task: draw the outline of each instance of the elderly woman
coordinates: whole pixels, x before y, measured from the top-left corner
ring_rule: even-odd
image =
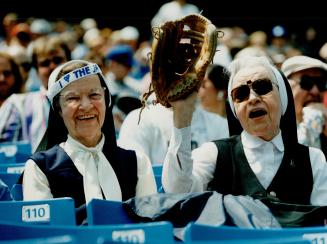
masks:
[[[190,135],[190,123],[194,109],[195,93],[185,99],[172,103],[174,114],[174,130],[164,164],[162,182],[166,192],[192,192],[210,190],[215,190],[223,194],[248,195],[256,198],[271,197],[287,203],[321,205],[327,205],[327,166],[325,157],[321,150],[301,145],[297,142],[294,104],[290,88],[285,77],[263,57],[248,57],[232,61],[230,68],[230,77],[228,89],[228,96],[233,118],[228,116],[228,120],[238,120],[242,130],[241,134],[237,135],[237,128],[230,127],[230,134],[234,135],[229,138],[206,143],[191,152]]]
[[[50,75],[47,95],[51,104],[48,127],[45,135],[36,153],[26,163],[23,178],[23,194],[24,200],[46,199],[61,197],[72,197],[75,201],[75,206],[80,207],[94,198],[121,201],[136,196],[142,196],[156,193],[156,185],[150,161],[145,155],[134,151],[125,150],[117,146],[111,108],[111,95],[106,82],[98,65],[90,62],[79,60],[72,60],[56,68]]]

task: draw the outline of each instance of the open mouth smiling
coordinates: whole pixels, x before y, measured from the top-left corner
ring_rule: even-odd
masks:
[[[77,119],[82,120],[86,120],[95,118],[95,115],[80,115],[82,116],[78,116]]]

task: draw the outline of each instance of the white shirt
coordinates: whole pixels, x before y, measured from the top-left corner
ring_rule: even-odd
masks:
[[[26,163],[24,172],[23,183],[23,192],[24,200],[32,200],[49,199],[53,198],[47,177],[45,175],[33,160],[29,159]],[[137,162],[137,175],[138,179],[136,187],[136,197],[140,197],[157,193],[157,189],[155,179],[153,174],[152,167],[151,163],[146,155],[138,152],[136,152]],[[73,146],[69,141],[76,141],[70,137],[65,143],[61,143],[60,145],[65,151],[72,160],[78,171],[85,177],[85,172],[84,168],[82,164],[86,162],[75,157],[72,150]],[[104,135],[103,139],[98,145],[101,143],[103,147],[104,139]],[[114,172],[108,172],[108,176],[111,173],[116,174]],[[117,188],[112,190],[117,191]],[[118,190],[120,191],[120,187]]]
[[[150,159],[153,164],[162,164],[165,158],[168,148],[173,126],[173,114],[172,110],[165,107],[160,104],[146,106],[141,114],[140,122],[138,124],[140,109],[134,110],[127,115],[120,129],[118,145],[124,148],[143,151]],[[192,140],[193,145],[197,147],[206,142],[227,137],[229,136],[227,119],[222,117],[217,114],[205,111],[201,107],[197,106],[193,116],[191,124]]]
[[[218,150],[216,146],[213,142],[209,142],[196,149],[191,152],[190,137],[190,127],[179,129],[174,128],[170,142],[170,146],[166,156],[163,168],[162,184],[166,192],[174,192],[176,193],[205,191],[209,182],[213,179],[218,154]],[[276,173],[281,163],[284,153],[284,147],[280,132],[272,141],[267,142],[253,136],[243,131],[241,135],[241,139],[244,149],[245,155],[253,171],[264,188],[268,187]],[[321,150],[310,147],[309,151],[314,183],[310,201],[312,205],[327,205],[327,166],[326,159]]]

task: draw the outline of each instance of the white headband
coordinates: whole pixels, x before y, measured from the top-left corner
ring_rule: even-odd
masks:
[[[282,115],[285,113],[288,105],[288,98],[286,88],[283,77],[282,76],[278,70],[274,67],[270,65],[271,70],[273,71],[275,77],[276,77],[278,88],[279,86],[279,95],[281,103]],[[235,111],[235,109],[231,94],[232,88],[232,82],[229,82],[228,87],[228,98],[231,109],[235,117],[237,118]]]
[[[89,62],[82,60],[73,60],[68,62],[57,67],[51,74],[49,78],[47,96],[49,99],[51,103],[52,106],[53,104],[53,98],[63,90],[66,86],[75,81],[93,74],[99,74],[104,78],[102,74],[101,70],[97,64]],[[74,70],[64,75],[58,80],[57,79],[58,74],[62,71],[62,69],[68,65],[72,64],[73,63],[83,63],[87,65],[82,67]]]

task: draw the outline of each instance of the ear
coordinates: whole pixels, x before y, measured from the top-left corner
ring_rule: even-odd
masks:
[[[60,107],[58,112],[60,116],[61,118],[62,116],[62,111]]]

